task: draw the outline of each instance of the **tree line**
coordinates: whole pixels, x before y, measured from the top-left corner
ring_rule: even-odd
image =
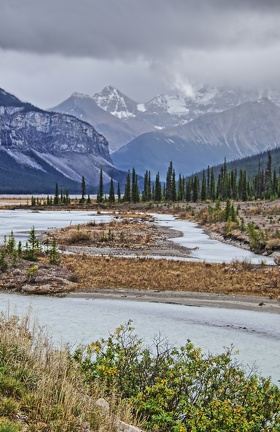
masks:
[[[212,201],[220,200],[225,201],[229,199],[244,201],[255,199],[275,199],[280,197],[280,170],[273,166],[271,153],[268,152],[266,167],[262,168],[259,163],[257,172],[253,175],[249,177],[246,168],[228,170],[226,159],[221,166],[218,175],[215,175],[214,167],[209,167],[200,173],[194,174],[186,177],[180,174],[176,177],[175,170],[171,161],[169,166],[163,183],[158,172],[155,179],[151,181],[151,173],[147,170],[144,175],[143,189],[140,195],[137,180],[137,176],[133,167],[132,177],[128,171],[123,197],[123,201],[136,203],[140,201],[154,201],[158,202],[163,201],[181,201],[194,202],[207,200]]]
[[[260,162],[254,174],[249,176],[246,168],[240,168],[228,169],[227,160],[221,165],[217,173],[217,167],[208,167],[201,172],[187,177],[181,174],[177,176],[171,160],[164,179],[160,179],[160,172],[156,174],[155,179],[151,179],[151,173],[148,169],[140,179],[134,168],[127,172],[125,184],[121,186],[119,182],[110,179],[109,188],[106,184],[106,194],[105,191],[102,168],[99,175],[99,182],[96,200],[98,204],[107,202],[111,204],[124,202],[128,203],[149,202],[174,202],[178,201],[195,202],[201,201],[232,200],[244,201],[258,199],[275,199],[280,197],[280,166],[278,169],[273,163],[271,152],[268,150],[266,166],[262,168]],[[57,205],[70,204],[70,197],[68,191],[58,187],[56,182],[54,196],[47,196],[45,204],[50,205]],[[87,191],[84,175],[81,180],[81,193],[80,204],[91,204],[91,198]],[[31,201],[32,206],[40,205],[42,201],[32,196]]]

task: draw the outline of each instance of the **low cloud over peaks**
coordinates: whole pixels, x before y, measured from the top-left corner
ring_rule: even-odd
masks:
[[[96,66],[100,62],[100,75],[105,64],[142,64],[152,72],[156,69],[162,82],[170,81],[170,87],[178,80],[183,80],[187,92],[192,90],[188,86],[188,80],[241,83],[272,84],[276,83],[280,73],[280,0],[172,0],[85,0],[50,0],[46,1],[30,0],[2,0],[0,19],[0,51],[12,53],[39,57],[56,56],[62,59],[76,59],[76,70],[81,59],[88,59]],[[117,70],[111,67],[112,82],[118,82]],[[132,84],[133,78],[122,77],[123,81]],[[2,77],[6,73],[3,68]]]

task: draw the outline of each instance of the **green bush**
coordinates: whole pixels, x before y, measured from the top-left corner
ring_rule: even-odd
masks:
[[[130,322],[120,327],[106,339],[102,339],[74,352],[72,359],[77,362],[87,384],[98,383],[104,387],[105,394],[109,396],[115,393],[132,403],[135,412],[146,420],[146,429],[150,431],[168,432],[172,431],[179,432],[189,431],[194,432],[206,431],[245,432],[280,431],[280,390],[267,379],[260,378],[251,372],[247,374],[233,358],[233,348],[226,349],[221,355],[205,355],[188,340],[185,346],[178,348],[170,347],[167,342],[158,338],[150,348],[143,347],[143,341],[136,336]]]

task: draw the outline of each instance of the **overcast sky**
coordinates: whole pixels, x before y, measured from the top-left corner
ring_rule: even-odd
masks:
[[[44,108],[56,105],[76,91],[92,95],[107,85],[112,85],[139,102],[143,102],[162,92],[175,93],[179,90],[192,95],[194,83],[199,83],[253,86],[260,88],[280,87],[280,0],[0,0],[0,86],[20,98]]]

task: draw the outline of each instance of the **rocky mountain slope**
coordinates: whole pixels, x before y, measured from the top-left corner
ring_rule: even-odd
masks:
[[[111,176],[117,178],[121,175],[112,163],[109,153],[108,141],[94,129],[91,125],[72,116],[47,112],[21,101],[14,96],[0,89],[0,178],[3,192],[3,183],[8,188],[12,185],[21,188],[22,184],[29,185],[29,190],[35,191],[44,189],[52,191],[54,187],[54,179],[64,186],[72,186],[80,184],[83,175],[88,185],[94,186],[98,184],[100,167],[104,173],[104,182],[109,181]],[[18,183],[20,178],[22,183]]]
[[[49,111],[72,115],[91,124],[99,133],[105,136],[109,144],[110,152],[114,152],[134,139],[138,134],[153,129],[145,127],[138,131],[131,127],[118,116],[113,115],[97,105],[94,99],[90,96],[79,93],[73,93],[69,98],[58,105],[49,109]]]
[[[242,89],[231,89],[224,87],[219,88],[202,85],[194,87],[193,94],[187,96],[181,95],[159,95],[144,103],[139,103],[130,98],[112,86],[107,86],[100,92],[92,96],[76,93],[60,104],[49,110],[72,115],[93,125],[98,132],[105,136],[109,143],[110,153],[113,153],[139,136],[144,133],[164,130],[187,124],[193,120],[206,114],[220,113],[247,102],[257,100],[262,96],[268,97],[271,101],[280,106],[280,91],[246,91]]]
[[[190,174],[210,165],[214,165],[223,161],[225,157],[230,160],[255,154],[268,149],[280,146],[280,108],[267,99],[263,98],[253,102],[247,102],[229,110],[219,113],[207,114],[198,118],[187,124],[157,132],[143,134],[111,156],[117,167],[125,170],[134,166],[139,173],[143,173],[148,168],[154,175],[158,171],[164,176],[170,160],[172,160],[177,171],[183,174]]]

